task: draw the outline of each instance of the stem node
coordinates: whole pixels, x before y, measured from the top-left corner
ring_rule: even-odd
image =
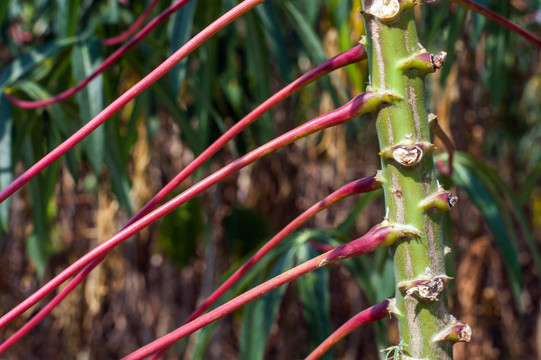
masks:
[[[442,68],[445,62],[447,55],[447,53],[443,51],[436,55],[427,52],[423,47],[420,52],[399,62],[397,69],[403,71],[413,70],[417,70],[420,76],[423,77],[431,73],[433,73],[437,70]]]
[[[390,223],[388,220],[384,220],[378,227],[383,228],[389,228],[390,230],[389,234],[387,235],[387,239],[384,241],[383,246],[387,245],[388,246],[393,245],[398,239],[402,239],[414,237],[421,235],[421,232],[413,226],[394,223]]]
[[[440,211],[448,211],[455,206],[458,200],[458,197],[450,192],[451,191],[442,190],[426,198],[420,203],[419,207],[425,211],[431,209],[436,209]]]
[[[440,342],[449,341],[454,343],[459,342],[468,342],[471,340],[472,332],[471,328],[468,324],[463,321],[460,321],[451,316],[451,321],[449,325],[440,332],[434,336],[433,341],[436,342]]]
[[[398,284],[399,290],[405,293],[405,298],[417,298],[418,300],[432,302],[437,301],[440,294],[444,291],[445,287],[449,280],[454,279],[445,275],[433,275],[429,267],[427,269],[421,279],[409,281],[404,281]]]
[[[387,307],[387,310],[389,314],[389,316],[394,316],[398,318],[403,318],[404,316],[400,311],[396,305],[396,300],[394,297],[389,299],[389,303]]]
[[[383,150],[378,154],[386,159],[390,160],[391,159],[395,161],[399,164],[408,167],[414,166],[420,162],[425,154],[432,152],[436,147],[432,144],[427,142],[423,142],[415,143],[408,137],[403,141],[399,144]]]
[[[396,20],[399,16],[402,11],[407,5],[411,5],[413,4],[412,0],[374,0],[370,7],[361,13],[372,16],[379,20],[383,22],[392,22]]]
[[[379,170],[376,172],[375,179],[376,181],[381,184],[385,183],[386,181],[381,170]]]

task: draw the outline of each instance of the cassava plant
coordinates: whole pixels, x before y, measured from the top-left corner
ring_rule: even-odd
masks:
[[[0,354],[7,354],[15,344],[45,320],[76,289],[108,259],[115,247],[135,236],[144,237],[151,224],[168,219],[191,204],[206,191],[223,183],[236,173],[251,171],[253,163],[280,149],[326,130],[345,125],[360,132],[359,117],[373,117],[380,151],[365,144],[364,151],[378,153],[381,168],[376,173],[346,184],[309,208],[256,249],[253,243],[238,263],[224,282],[175,323],[176,330],[148,332],[133,346],[99,353],[126,359],[161,358],[175,343],[246,305],[239,349],[242,358],[262,359],[281,298],[287,298],[283,285],[297,279],[302,312],[318,345],[308,354],[305,345],[286,353],[313,359],[331,357],[330,348],[362,325],[394,316],[399,327],[390,347],[379,350],[385,359],[453,359],[453,344],[472,340],[472,328],[450,312],[448,286],[453,277],[447,272],[450,249],[444,241],[451,228],[449,210],[457,204],[457,196],[442,186],[454,183],[465,190],[485,218],[501,251],[513,284],[512,293],[520,303],[522,289],[517,243],[510,243],[517,221],[534,265],[541,272],[541,260],[520,201],[534,192],[535,180],[527,182],[519,200],[491,168],[455,151],[455,146],[435,115],[427,110],[426,76],[444,70],[445,59],[458,57],[444,51],[429,52],[418,34],[423,21],[417,9],[430,12],[429,0],[368,0],[344,2],[315,2],[304,15],[316,23],[316,5],[331,6],[337,18],[349,13],[349,7],[362,18],[363,24],[351,24],[365,30],[359,42],[325,61],[302,13],[292,1],[251,0],[206,4],[192,0],[173,1],[170,7],[152,0],[133,17],[123,33],[111,37],[103,27],[101,41],[91,34],[91,27],[77,30],[77,19],[88,20],[86,13],[108,14],[112,10],[97,2],[57,1],[58,7],[66,12],[68,21],[53,28],[59,39],[19,56],[0,76],[2,120],[0,140],[2,167],[10,170],[0,175],[0,212],[6,244],[23,233],[8,210],[26,202],[18,190],[27,186],[35,223],[26,248],[40,276],[51,278],[26,292],[19,304],[1,314],[2,340]],[[120,228],[99,237],[99,244],[59,271],[47,265],[53,250],[46,211],[66,180],[57,185],[58,172],[69,172],[72,181],[80,179],[85,158],[93,169],[86,171],[103,184],[110,177],[113,191],[127,214],[136,213]],[[149,173],[150,166],[136,149],[147,147],[153,127],[141,120],[142,108],[162,105],[176,117],[182,138],[181,147],[189,147],[195,156],[154,195],[134,202],[135,194],[128,191],[126,168],[133,168],[133,191],[138,174]],[[230,74],[271,78],[261,62],[268,50],[255,40],[248,45],[213,38],[240,23],[240,33],[250,41],[263,32],[274,57],[288,49],[274,6],[284,12],[299,29],[298,35],[321,63],[295,80],[271,95],[248,79],[240,84]],[[347,70],[323,87],[338,106],[319,115],[273,138],[269,131],[268,111],[277,116],[284,101],[322,77],[347,66]],[[359,280],[370,305],[330,332],[329,309],[328,278],[327,265],[339,263]],[[357,207],[335,231],[296,232],[300,227],[334,204],[356,194],[365,194]],[[383,210],[364,235],[348,239],[358,213],[383,190]],[[541,47],[540,39],[509,20],[470,0],[451,1],[480,14]],[[11,47],[21,46],[32,33],[22,29],[16,16],[17,5],[7,2],[0,6],[0,19],[10,18]],[[172,16],[168,40],[179,48],[158,65],[142,64],[141,57],[160,57],[164,32],[162,24]],[[209,228],[227,221],[218,215],[219,189],[209,198]],[[249,112],[239,97],[242,90],[259,92],[261,104]],[[181,254],[177,259],[191,259],[187,245],[161,243],[166,253]],[[229,143],[231,148],[217,171],[203,165]],[[197,359],[209,336],[203,332],[197,339],[196,350],[185,344],[180,351]],[[232,140],[262,117],[256,135],[231,145]],[[216,243],[208,242],[203,251],[207,267],[215,266]],[[362,90],[345,101],[344,73]],[[106,74],[123,57],[133,67],[125,73]],[[272,70],[291,74],[290,63],[279,57]],[[24,314],[58,289],[58,293],[29,318]],[[134,36],[102,61],[100,49],[124,42]],[[186,226],[175,228],[185,238],[198,221],[193,216]],[[106,295],[86,294],[99,309]],[[242,219],[253,235],[264,225]],[[47,1],[27,5],[27,13],[47,6]],[[448,155],[435,154],[434,136]],[[162,12],[138,30],[156,8]],[[59,130],[48,132],[47,121],[57,122]],[[25,171],[18,163],[17,149],[22,149]],[[56,68],[48,63],[53,55],[62,58]],[[541,178],[541,168],[535,165],[530,177]],[[215,70],[223,66],[217,59],[229,65],[226,75]],[[151,86],[156,95],[152,103],[145,97]],[[514,209],[513,218],[505,214],[506,201]],[[32,109],[41,109],[44,121],[40,123]],[[219,57],[220,45],[233,59]],[[378,346],[384,347],[388,336],[378,336]],[[106,84],[108,79],[121,85],[119,91]],[[445,12],[444,8],[434,23],[437,29]],[[231,161],[231,156],[247,148],[245,154]],[[247,112],[240,120],[231,125],[231,118]],[[141,56],[129,55],[139,44]],[[394,286],[384,287],[384,281],[394,278]],[[135,82],[133,72],[147,74]],[[57,84],[69,78],[69,89]],[[141,311],[152,318],[150,306]],[[192,25],[200,31],[190,38]],[[39,81],[52,83],[49,91]],[[176,196],[174,190],[188,182]],[[68,119],[77,113],[78,123]],[[243,69],[243,56],[250,65]],[[259,343],[250,343],[256,333]],[[74,74],[64,71],[70,64]],[[10,205],[10,196],[19,199]],[[169,74],[166,87],[162,78]],[[496,196],[503,192],[505,202]]]

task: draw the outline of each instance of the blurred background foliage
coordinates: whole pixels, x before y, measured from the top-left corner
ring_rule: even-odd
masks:
[[[280,88],[329,57],[354,46],[364,33],[359,0],[269,0],[219,33],[103,125],[94,134],[1,205],[0,310],[3,314],[82,254],[114,234],[133,213],[229,127]],[[427,78],[427,105],[458,147],[453,178],[440,180],[457,193],[461,201],[445,221],[449,230],[446,241],[453,249],[448,270],[457,277],[450,289],[452,313],[473,326],[473,343],[455,346],[457,359],[532,359],[541,357],[540,277],[541,267],[538,251],[541,240],[541,108],[541,69],[538,49],[499,26],[445,0],[416,8],[421,36],[428,51],[449,53],[443,70]],[[178,326],[205,297],[266,240],[305,209],[345,183],[374,173],[379,167],[376,133],[369,115],[302,140],[246,168],[170,214],[117,249],[48,318],[6,354],[7,359],[77,358],[116,358]],[[358,311],[393,294],[393,270],[386,250],[321,270],[272,293],[174,347],[168,354],[169,358],[218,359],[301,358],[333,330]],[[0,86],[3,92],[25,99],[42,99],[63,91],[87,76],[116,48],[102,46],[100,39],[120,34],[140,15],[150,1],[84,0],[8,0],[0,2]],[[68,100],[37,110],[20,110],[0,95],[0,184],[3,189],[17,175],[59,144],[204,27],[239,1],[233,0],[191,1],[81,92]],[[182,190],[242,154],[305,121],[341,105],[364,88],[368,80],[365,62],[350,66],[303,89],[254,124],[181,186]],[[308,241],[336,244],[361,235],[383,218],[383,204],[379,193],[346,200],[321,213],[269,255],[227,296],[230,297],[317,254]],[[326,355],[328,359],[376,359],[380,349],[397,342],[396,328],[392,321],[359,330]],[[538,0],[477,1],[541,36]],[[32,310],[1,334],[6,338],[31,316]],[[172,3],[164,0],[153,11],[154,16]],[[447,161],[442,152],[437,161]]]

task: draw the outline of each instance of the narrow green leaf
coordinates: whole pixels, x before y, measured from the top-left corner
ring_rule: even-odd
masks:
[[[541,258],[538,247],[532,233],[531,227],[524,212],[517,196],[513,193],[509,187],[498,174],[495,170],[484,163],[479,161],[473,157],[460,152],[458,152],[456,157],[457,161],[468,167],[470,171],[475,172],[478,178],[480,178],[487,187],[501,210],[499,212],[505,216],[504,220],[507,227],[511,229],[512,235],[516,238],[517,236],[514,230],[515,227],[510,215],[507,216],[508,212],[505,207],[505,204],[500,194],[503,193],[505,199],[511,205],[512,213],[518,223],[520,230],[525,238],[535,265],[539,274],[541,274]]]
[[[54,56],[62,50],[78,42],[81,38],[75,37],[52,41],[29,51],[29,52],[13,61],[9,66],[4,69],[0,76],[0,88],[4,88],[11,85],[11,84],[25,75],[36,66],[49,58]]]
[[[9,1],[4,1],[0,2],[0,24],[5,24],[4,21],[7,14],[10,3]]]
[[[52,245],[49,233],[47,215],[47,192],[43,191],[46,187],[47,176],[41,174],[28,183],[31,206],[31,210],[33,222],[33,232],[27,240],[27,253],[35,265],[39,277],[43,277],[46,266],[51,254]],[[24,153],[25,161],[28,166],[32,165],[35,161],[34,149],[31,140],[27,138],[24,145]],[[47,170],[47,174],[55,172],[58,177],[58,161]]]
[[[448,18],[450,2],[441,2],[437,11],[432,10],[429,14],[429,18],[431,26],[426,29],[421,28],[420,31],[425,31],[426,47],[431,48],[435,45],[434,43],[436,39],[441,39],[442,32],[442,24],[445,18]]]
[[[306,20],[302,13],[298,10],[297,5],[289,0],[279,4],[284,7],[291,20],[292,24],[296,29],[297,33],[303,42],[306,49],[312,58],[316,63],[321,63],[327,60],[327,56],[323,47],[323,45],[319,37],[314,30]],[[329,77],[325,77],[322,81],[326,88],[329,92],[336,106],[340,104],[337,92],[331,83]],[[347,98],[344,93],[342,97]]]
[[[504,95],[508,90],[508,75],[507,77],[508,68],[506,64],[506,59],[510,44],[509,40],[510,36],[509,31],[503,27],[499,27],[497,32],[495,35],[495,39],[496,43],[492,51],[492,59],[490,68],[487,72],[489,75],[489,86],[488,88],[491,95],[492,103],[495,107],[499,105]]]
[[[329,280],[329,271],[327,267],[324,267],[304,275],[297,280],[304,318],[309,326],[313,342],[311,348],[315,347],[326,339],[332,332],[330,321],[330,303]],[[310,244],[304,244],[297,253],[297,262],[302,263],[310,259],[319,255]],[[332,359],[332,352],[327,352],[321,359]]]
[[[362,256],[341,261],[341,265],[345,267],[347,271],[355,277],[364,294],[370,304],[375,304],[393,295],[395,279],[394,276],[394,267],[387,248],[382,248],[377,250],[373,261],[367,256]],[[386,348],[388,344],[386,328],[383,323],[379,322],[374,325],[376,336],[376,340],[378,348]],[[337,246],[342,244],[326,235],[315,233],[313,239],[330,245]]]
[[[336,230],[339,233],[346,235],[352,230],[359,216],[363,210],[377,198],[379,198],[383,195],[382,191],[373,191],[369,193],[362,196],[359,200],[355,206],[349,213],[346,219],[340,224],[338,226]]]
[[[211,127],[210,110],[213,90],[212,83],[217,76],[216,61],[216,47],[212,44],[206,43],[201,47],[199,52],[201,64],[201,67],[197,77],[197,84],[194,89],[196,93],[195,101],[195,105],[198,123],[197,125],[196,136],[197,141],[202,147],[206,148],[209,144]]]
[[[467,13],[467,9],[460,7],[457,12],[455,16],[452,17],[452,22],[450,26],[450,32],[447,41],[447,58],[443,67],[441,70],[441,75],[440,82],[442,85],[445,84],[446,79],[450,72],[452,64],[454,64],[455,52],[455,44],[459,37],[463,35],[463,31]]]
[[[259,17],[262,27],[263,25],[265,38],[271,53],[276,60],[282,76],[287,83],[292,82],[292,71],[290,62],[287,56],[287,48],[281,31],[282,27],[277,19],[272,2],[265,2],[255,8],[256,15]]]
[[[54,21],[53,26],[57,38],[64,38],[75,35],[75,33],[77,22],[77,11],[80,7],[81,0],[55,0],[54,10],[56,15],[55,23]]]
[[[197,333],[197,339],[196,339],[192,357],[191,360],[203,360],[207,359],[206,352],[208,350],[208,346],[215,329],[217,326],[217,322],[215,322],[203,328]]]
[[[453,181],[462,189],[466,191],[473,204],[479,209],[491,231],[496,243],[502,252],[504,262],[507,268],[511,282],[511,288],[516,300],[518,304],[521,304],[520,296],[522,287],[522,277],[518,253],[517,245],[509,235],[505,217],[510,217],[506,209],[501,204],[501,199],[493,196],[482,181],[476,175],[471,169],[465,166],[459,161],[455,161]]]
[[[66,139],[74,133],[78,129],[73,127],[73,123],[68,123],[68,117],[63,110],[61,106],[57,104],[49,105],[45,109],[49,115],[54,126],[51,126],[51,131],[56,132],[58,136],[54,144],[58,144]],[[22,80],[15,83],[13,87],[19,89],[32,99],[37,100],[51,97],[51,94],[38,84],[34,82]],[[77,179],[78,175],[79,166],[78,164],[79,152],[78,148],[75,148],[65,154],[66,163],[71,174],[74,179]]]
[[[303,2],[302,5],[304,5],[304,9],[308,23],[312,26],[317,22],[318,16],[320,13],[320,8],[322,1],[320,0],[312,0],[314,1]]]
[[[22,80],[14,84],[13,89],[18,89],[22,91],[29,97],[33,100],[37,100],[51,97],[51,94],[44,88],[40,85],[32,81]],[[73,129],[70,128],[67,122],[66,117],[61,107],[57,104],[46,106],[45,109],[48,113],[49,112],[54,122],[54,127],[59,129],[60,132],[65,136],[71,135]]]
[[[196,133],[191,126],[185,113],[181,110],[172,93],[165,85],[163,81],[157,81],[152,88],[152,89],[156,94],[161,103],[171,112],[171,114],[179,126],[181,131],[181,137],[187,144],[191,151],[195,154],[200,154],[204,149],[204,145],[198,141]]]
[[[171,54],[175,52],[179,48],[186,43],[186,42],[190,37],[193,25],[195,9],[197,4],[197,0],[192,0],[173,15],[168,28],[169,52]],[[186,76],[188,61],[188,56],[169,72],[169,78],[171,89],[174,95],[178,94]]]
[[[271,223],[265,215],[255,209],[244,207],[234,207],[228,216],[223,220],[226,228],[226,236],[228,240],[228,246],[230,254],[235,258],[251,253],[258,244],[272,235],[273,231]]]
[[[12,156],[13,116],[11,106],[3,93],[0,96],[0,178],[0,188],[4,189],[13,181]],[[0,204],[0,225],[2,230],[7,230],[9,217],[9,210],[11,199],[10,197]],[[2,244],[1,237],[0,239],[0,248]]]
[[[68,0],[69,2],[69,8],[68,17],[65,30],[65,36],[67,37],[74,36],[76,33],[78,21],[78,12],[80,8],[81,10],[81,0]]]
[[[263,35],[257,24],[256,19],[253,13],[246,14],[247,28],[251,30],[247,34],[247,40],[244,44],[246,48],[245,52],[247,64],[247,70],[251,79],[252,79],[250,88],[257,102],[261,103],[271,96],[270,86],[269,57],[267,50],[263,42]],[[272,118],[269,113],[265,113],[254,125],[258,135],[258,141],[264,143],[270,141],[273,137],[274,123]]]
[[[282,286],[264,295],[258,299],[246,305],[243,317],[243,324],[240,336],[240,359],[251,360],[256,360],[264,358],[265,345],[269,336],[272,325],[277,314],[283,296],[287,287]],[[294,248],[283,255],[278,261],[271,272],[269,278],[276,276],[291,268],[294,262],[295,256]]]
[[[131,186],[129,178],[123,165],[120,158],[120,151],[118,142],[110,140],[105,145],[108,154],[104,159],[106,165],[111,177],[112,186],[112,190],[120,204],[131,216],[134,212],[135,206],[132,198],[130,194],[130,190]],[[110,126],[106,126],[105,129],[108,134],[108,139],[115,139],[115,137],[110,134],[111,131]],[[99,176],[99,172],[95,175]]]
[[[158,239],[158,245],[163,251],[166,257],[174,261],[177,266],[181,268],[188,265],[190,261],[195,254],[196,250],[197,239],[202,232],[204,223],[201,204],[199,198],[194,198],[173,211],[167,216],[163,218],[160,224]]]
[[[539,161],[526,177],[526,181],[519,194],[518,199],[518,203],[521,207],[525,205],[531,197],[534,190],[537,186],[538,182],[541,177],[541,161]]]
[[[111,24],[118,24],[120,19],[120,15],[119,2],[118,0],[107,0],[107,21]]]
[[[189,120],[187,116],[183,110],[181,110],[176,100],[176,95],[172,92],[163,79],[156,82],[151,88],[153,93],[159,102],[164,105],[170,111],[172,116],[180,127],[181,132],[181,136],[191,150],[196,154],[200,154],[204,149],[203,144],[199,143],[196,133],[191,126],[188,120]],[[144,66],[139,57],[131,53],[126,55],[131,65],[138,71],[142,73],[146,73]]]
[[[100,40],[95,37],[90,37],[76,45],[72,52],[72,67],[75,80],[79,82],[90,75],[99,65],[103,61]],[[104,91],[103,76],[99,75],[84,89],[77,94],[76,98],[81,115],[81,125],[85,124],[97,115],[104,107]],[[99,175],[104,158],[104,152],[106,141],[106,133],[103,126],[100,126],[82,142],[86,153],[95,173]]]
[[[211,308],[215,308],[224,303],[225,299],[230,299],[244,292],[249,287],[264,281],[264,274],[267,274],[271,266],[276,263],[279,258],[283,258],[292,247],[304,241],[309,237],[304,232],[301,234],[293,234],[272,250],[262,259],[229,291]],[[216,322],[202,329],[197,338],[193,358],[193,360],[202,360],[206,358],[205,354],[208,349],[207,345],[217,325]],[[221,280],[222,283],[235,271],[253,255],[251,254],[241,259],[237,260],[224,275]]]
[[[320,38],[316,33],[313,28],[306,20],[302,13],[297,9],[297,2],[285,1],[282,4],[290,18],[306,48],[309,52],[315,61],[319,63],[324,62],[327,57]]]

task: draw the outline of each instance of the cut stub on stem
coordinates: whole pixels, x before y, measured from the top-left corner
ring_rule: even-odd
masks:
[[[373,16],[379,20],[385,22],[390,22],[396,20],[400,14],[403,9],[409,4],[413,4],[413,1],[409,0],[373,0],[371,4],[363,13],[368,15]]]
[[[424,155],[434,150],[435,146],[431,143],[425,142],[414,143],[411,139],[408,138],[401,143],[397,145],[393,146],[382,151],[378,154],[383,158],[396,161],[397,163],[406,167],[410,167],[416,165],[422,160]]]
[[[421,279],[409,281],[405,281],[398,284],[398,288],[405,296],[405,298],[415,298],[421,301],[433,302],[438,300],[449,280],[454,279],[446,275],[433,275],[428,267],[424,275]]]

